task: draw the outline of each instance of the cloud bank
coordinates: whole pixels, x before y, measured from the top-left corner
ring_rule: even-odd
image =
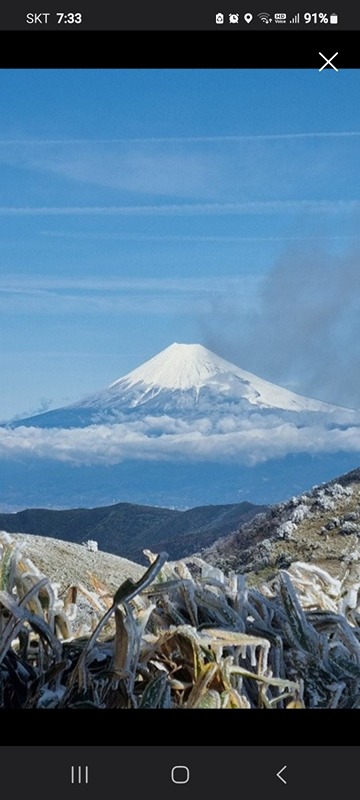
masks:
[[[348,427],[340,426],[326,427],[321,425],[297,427],[294,422],[286,421],[272,414],[263,419],[259,413],[251,419],[240,420],[232,415],[224,416],[218,423],[206,418],[186,421],[169,417],[146,417],[138,421],[106,425],[94,425],[81,429],[43,429],[22,426],[14,430],[0,427],[0,459],[51,459],[76,465],[113,465],[126,460],[173,461],[177,460],[218,462],[235,461],[239,464],[250,466],[292,454],[314,454],[344,452],[360,452],[360,415],[354,415],[354,423]]]

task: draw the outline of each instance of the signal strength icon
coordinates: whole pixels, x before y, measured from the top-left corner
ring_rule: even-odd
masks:
[[[257,15],[260,20],[264,23],[268,24],[272,22],[272,18],[271,18],[269,13],[265,12],[262,12]]]
[[[296,24],[300,23],[300,13],[298,13],[290,20],[290,24]]]

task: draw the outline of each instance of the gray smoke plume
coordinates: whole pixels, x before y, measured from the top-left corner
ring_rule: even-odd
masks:
[[[262,284],[257,310],[243,311],[243,304],[237,306],[236,297],[214,302],[213,318],[204,325],[204,345],[240,366],[262,377],[298,392],[329,402],[360,409],[360,251],[358,247],[344,255],[327,254],[317,244],[315,248],[307,245],[306,249],[292,248],[284,252]]]

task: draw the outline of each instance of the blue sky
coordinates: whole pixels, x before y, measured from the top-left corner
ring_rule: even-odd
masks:
[[[2,380],[0,419],[71,402],[110,383],[173,342],[200,342],[247,370],[299,392],[348,406],[360,408],[360,272],[359,268],[360,164],[360,75],[356,71],[124,70],[1,70],[0,75],[1,106],[0,129],[0,365]]]

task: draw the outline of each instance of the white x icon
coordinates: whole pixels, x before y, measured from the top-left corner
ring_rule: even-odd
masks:
[[[330,66],[336,71],[338,72],[339,71],[337,67],[332,63],[333,59],[338,55],[338,51],[330,58],[329,59],[324,56],[320,51],[319,55],[323,58],[325,62],[319,70],[320,73],[325,67]]]

